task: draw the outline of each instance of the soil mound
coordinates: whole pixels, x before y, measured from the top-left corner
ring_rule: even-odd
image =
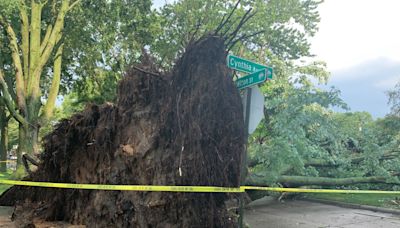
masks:
[[[61,121],[53,132],[44,139],[44,150],[38,170],[25,179],[35,181],[77,183],[161,185],[201,185],[235,187],[239,186],[241,156],[244,149],[244,128],[240,96],[225,65],[226,55],[223,39],[213,36],[207,36],[188,46],[185,53],[168,76],[158,76],[133,69],[128,71],[118,88],[118,100],[116,104],[90,105],[83,111],[66,120]],[[56,221],[65,221],[75,224],[83,224],[89,227],[236,227],[237,223],[234,213],[229,211],[225,202],[236,195],[219,193],[186,193],[107,191],[67,189],[57,189],[15,186],[1,196],[0,205],[16,205],[13,217],[21,225],[29,225],[39,220]],[[150,65],[142,64],[141,69],[151,69]]]

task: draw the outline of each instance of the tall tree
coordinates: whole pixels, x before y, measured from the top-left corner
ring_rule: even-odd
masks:
[[[0,22],[1,28],[6,32],[11,52],[12,61],[15,84],[15,90],[7,84],[3,70],[0,68],[0,82],[2,89],[4,101],[9,111],[12,115],[19,123],[19,146],[18,161],[20,161],[22,152],[29,153],[38,152],[38,135],[40,127],[44,125],[52,115],[59,89],[61,77],[61,69],[64,44],[63,39],[62,41],[65,17],[81,0],[56,0],[50,1],[30,0],[32,1],[18,0],[16,5],[19,16],[20,23],[16,22],[13,16],[0,15]],[[45,91],[47,98],[43,105],[41,98],[43,93],[41,85],[44,75],[48,76],[51,75],[51,85]],[[50,63],[53,65],[50,71],[45,71],[45,67]],[[45,7],[48,11],[46,13],[42,12]],[[16,97],[11,96],[15,92]]]
[[[63,1],[59,0],[41,1],[34,0],[30,5],[25,1],[16,1],[0,0],[2,4],[13,10],[2,12],[2,23],[0,27],[6,35],[6,50],[1,52],[1,56],[9,56],[9,59],[15,60],[15,64],[9,64],[12,68],[2,68],[5,81],[11,75],[12,83],[8,85],[8,90],[11,96],[7,105],[15,110],[12,115],[20,122],[20,143],[19,158],[22,151],[32,152],[38,149],[38,132],[43,126],[46,132],[51,128],[46,126],[52,118],[57,94],[63,94],[70,93],[70,89],[74,87],[74,93],[79,98],[74,104],[84,101],[101,102],[112,100],[115,93],[116,83],[129,64],[136,61],[141,52],[141,48],[149,43],[155,35],[158,27],[152,22],[156,19],[151,9],[151,0],[101,0]],[[38,32],[41,43],[39,53],[33,49],[38,47],[36,39]],[[21,77],[15,77],[17,71],[22,76],[24,83],[15,83],[20,81]],[[21,91],[18,96],[13,96],[16,90]],[[12,55],[12,50],[20,55]],[[37,68],[32,63],[40,63]],[[40,23],[33,21],[40,19]]]
[[[387,93],[389,97],[389,101],[388,102],[391,106],[391,113],[394,115],[400,116],[400,81],[399,81],[392,90],[388,91]]]
[[[10,117],[8,114],[4,98],[4,93],[0,85],[1,96],[0,97],[0,163],[0,171],[5,172],[7,167],[6,162],[7,162],[8,146],[8,128]],[[9,43],[6,31],[0,31],[0,70],[2,70],[6,81],[9,87],[13,87],[12,73],[13,75],[12,66],[12,62],[11,53],[9,48]],[[13,15],[17,5],[15,1],[6,1],[2,0],[0,3],[0,15],[4,15],[9,16]],[[15,97],[15,92],[11,95]]]

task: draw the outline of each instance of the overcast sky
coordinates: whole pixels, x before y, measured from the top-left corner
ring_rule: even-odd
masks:
[[[167,3],[171,3],[174,1],[172,0],[153,0],[153,7],[158,8],[162,6]]]
[[[400,20],[400,0],[326,0],[319,8],[321,16],[320,30],[312,40],[312,51],[318,58],[327,62],[328,68],[331,73],[331,85],[337,86],[342,92],[343,99],[349,104],[353,111],[368,111],[375,117],[382,117],[390,111],[387,102],[387,98],[384,92],[394,87],[395,83],[400,81],[400,32],[398,28]]]
[[[331,77],[330,85],[334,85],[342,91],[342,97],[349,105],[352,111],[368,111],[375,117],[382,117],[389,112],[385,91],[394,87],[395,83],[400,81],[400,0],[326,0],[319,8],[321,16],[320,30],[311,40],[312,45],[311,52],[317,55],[317,59],[327,62]],[[170,0],[154,0],[154,6],[159,7],[168,2],[174,2]]]

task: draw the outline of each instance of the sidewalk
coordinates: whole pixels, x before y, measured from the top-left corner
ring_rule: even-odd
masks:
[[[350,228],[373,228],[377,227],[388,228],[396,228],[400,227],[400,216],[389,213],[375,212],[368,210],[347,208],[326,204],[302,200],[292,201],[288,201],[281,203],[267,198],[253,203],[248,206],[245,212],[245,220],[251,228],[262,228],[266,227],[279,228],[319,228],[323,227]]]

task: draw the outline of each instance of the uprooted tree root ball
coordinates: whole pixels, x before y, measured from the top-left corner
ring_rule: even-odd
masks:
[[[156,75],[132,68],[120,83],[118,90],[118,100],[116,104],[92,105],[69,119],[61,121],[53,132],[44,139],[44,149],[38,169],[25,180],[52,182],[140,185],[201,185],[235,187],[239,186],[241,156],[244,149],[244,131],[243,116],[240,96],[225,65],[226,53],[223,39],[213,36],[207,36],[189,45],[185,53],[168,76]],[[74,224],[81,224],[91,227],[236,227],[237,223],[235,211],[228,210],[227,201],[238,196],[234,194],[216,193],[186,193],[111,191],[22,187],[15,186],[3,194],[0,200],[1,205],[15,205],[14,220],[21,225],[33,224],[37,221],[64,221]],[[139,68],[152,69],[143,63]]]

